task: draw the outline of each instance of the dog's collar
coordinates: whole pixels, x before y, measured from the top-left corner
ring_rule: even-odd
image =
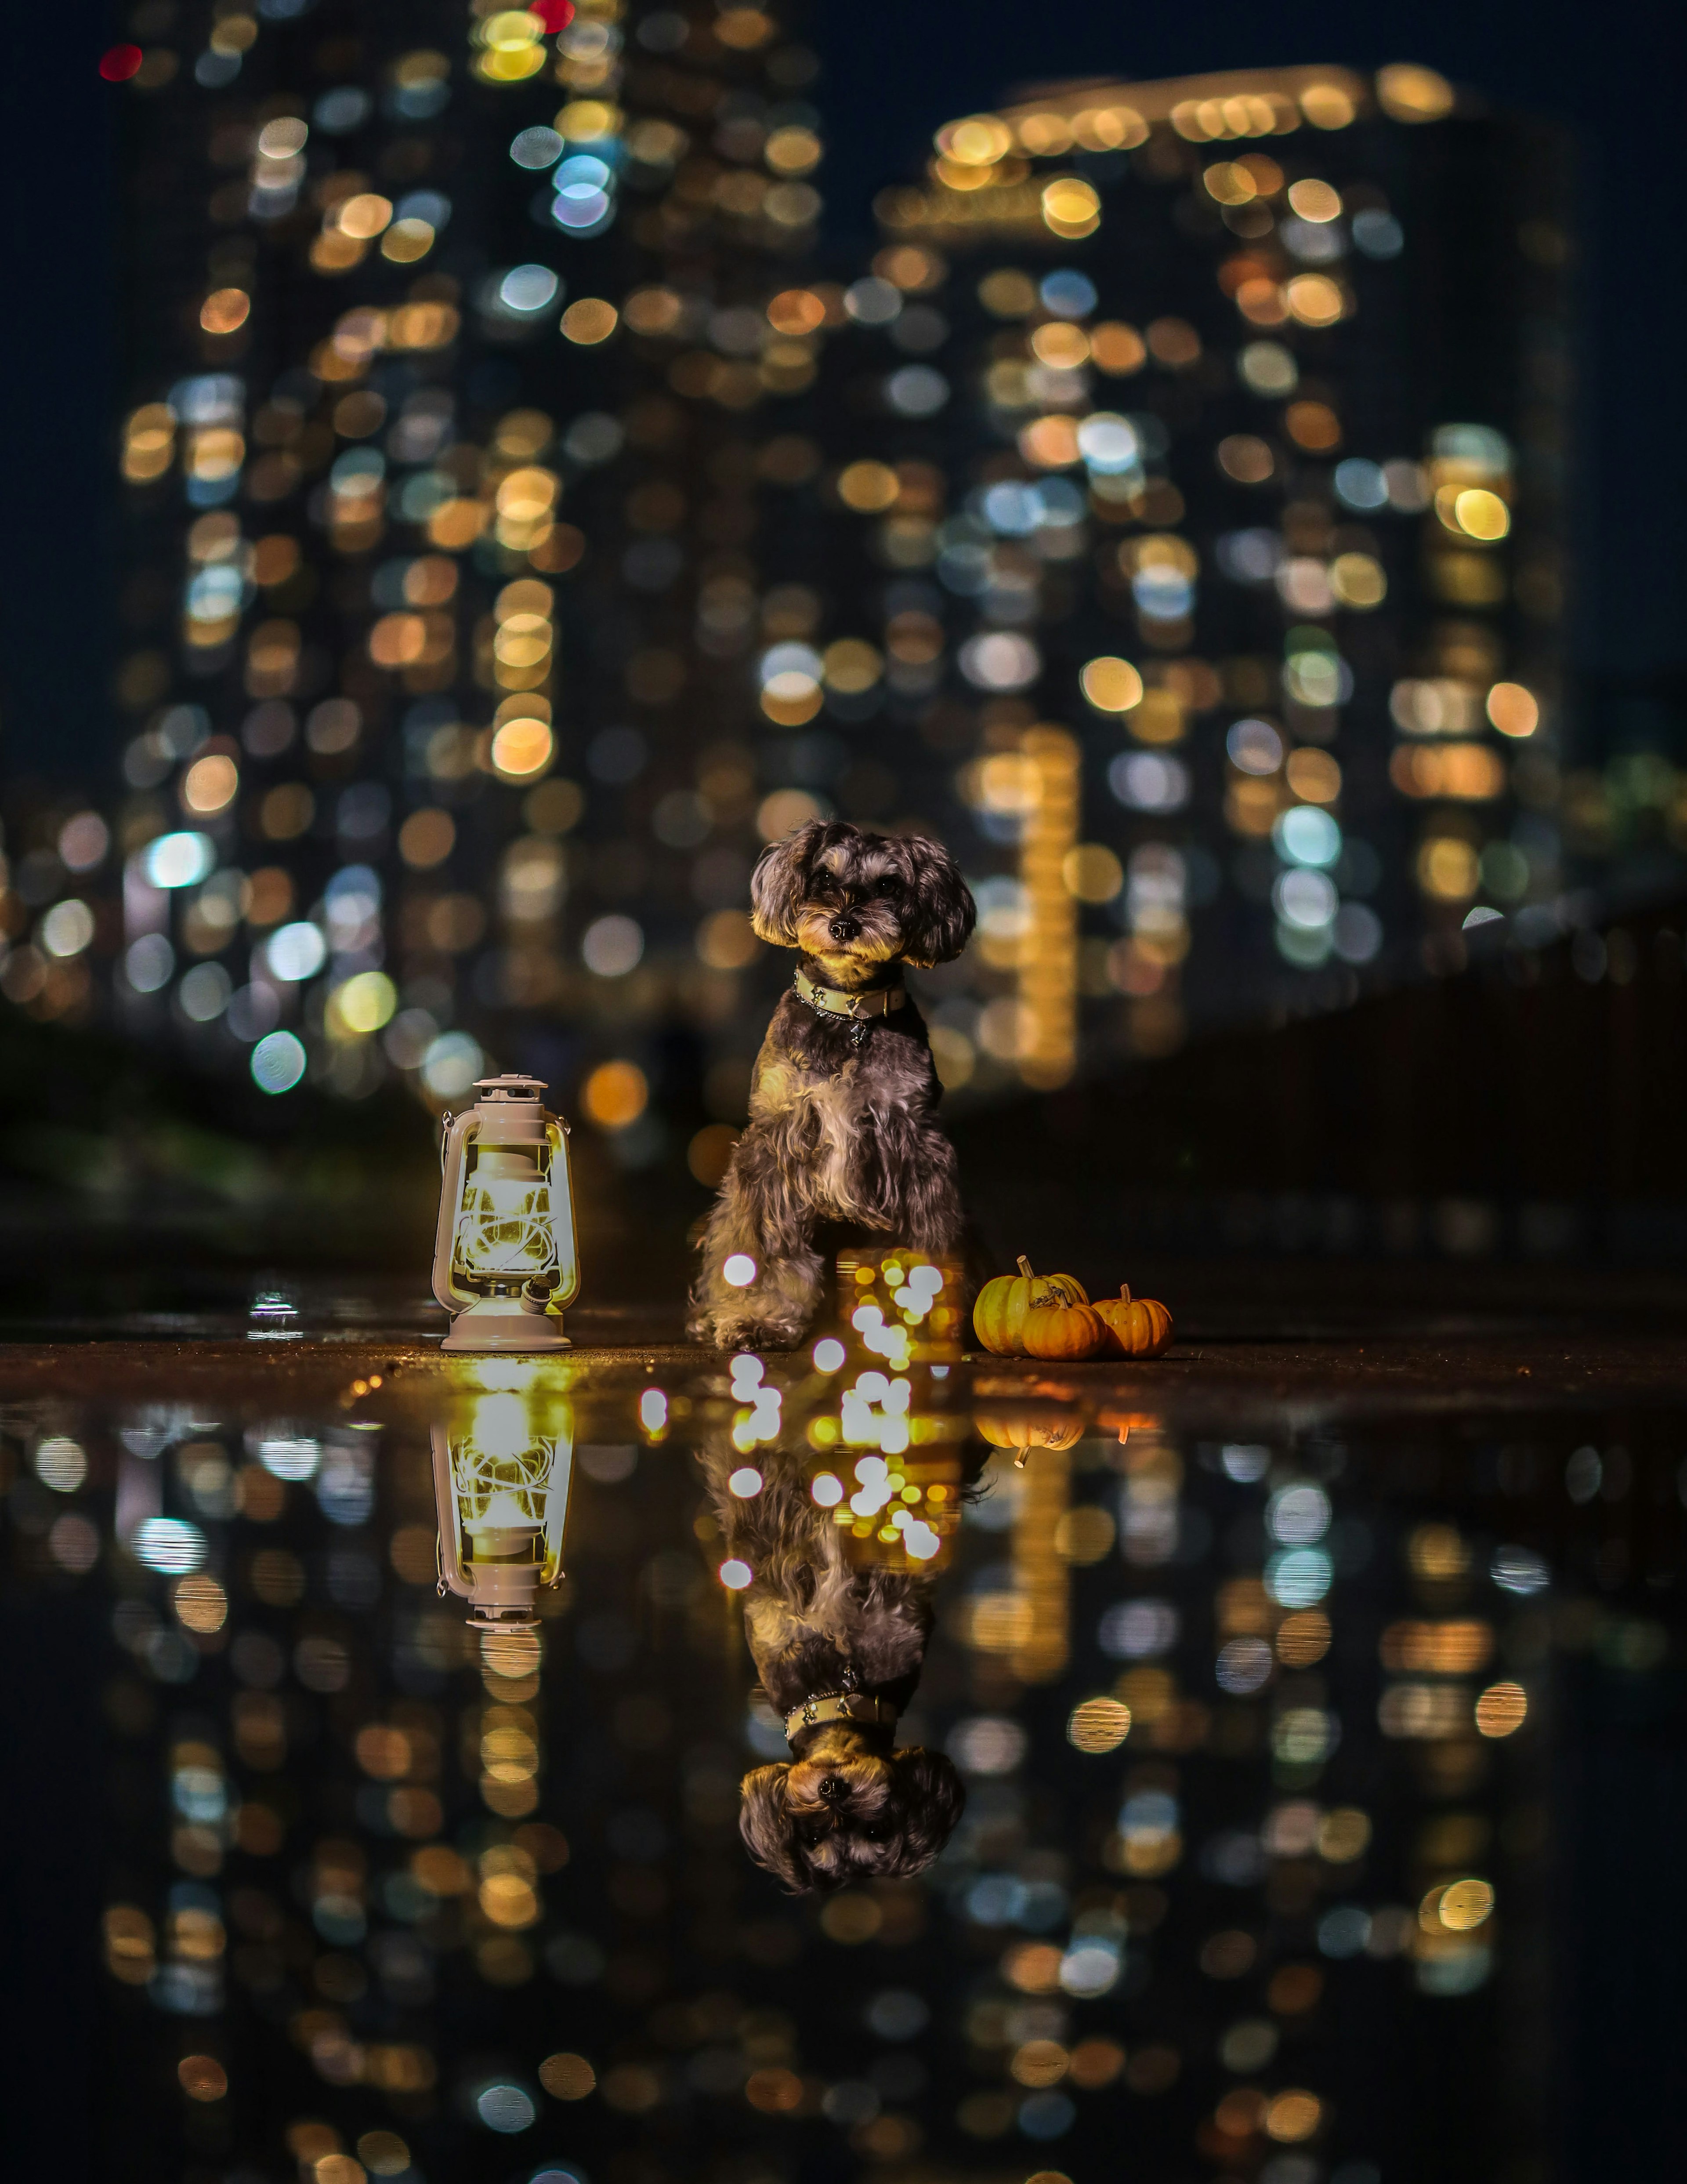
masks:
[[[794,974],[795,990],[801,1000],[818,1013],[860,1022],[876,1016],[886,1016],[905,1005],[908,996],[901,985],[855,992],[819,986],[799,967]]]
[[[802,1729],[836,1721],[894,1724],[899,1710],[882,1699],[855,1691],[843,1691],[810,1696],[786,1714],[784,1725],[787,1741],[790,1743]]]

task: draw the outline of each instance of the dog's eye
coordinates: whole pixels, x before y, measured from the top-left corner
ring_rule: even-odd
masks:
[[[901,893],[901,881],[894,875],[886,875],[878,881],[877,891],[882,896],[893,897]]]

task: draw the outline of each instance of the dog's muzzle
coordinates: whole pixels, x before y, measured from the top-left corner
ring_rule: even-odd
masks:
[[[860,921],[848,916],[840,916],[831,920],[828,928],[831,937],[839,944],[845,944],[857,938],[860,930]]]

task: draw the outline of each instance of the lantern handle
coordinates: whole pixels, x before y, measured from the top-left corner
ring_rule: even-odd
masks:
[[[440,1117],[439,1154],[440,1170],[443,1177],[446,1167],[449,1131],[455,1118],[454,1112],[447,1109],[443,1111]]]
[[[440,1596],[448,1591],[467,1599],[472,1596],[472,1590],[463,1571],[459,1545],[456,1509],[447,1430],[443,1423],[436,1420],[429,1427],[437,1520],[437,1568]]]
[[[442,1140],[442,1188],[431,1284],[435,1299],[448,1313],[455,1314],[476,1301],[472,1293],[460,1293],[452,1279],[452,1266],[463,1173],[464,1149],[467,1140],[479,1131],[479,1117],[473,1109],[451,1118]]]

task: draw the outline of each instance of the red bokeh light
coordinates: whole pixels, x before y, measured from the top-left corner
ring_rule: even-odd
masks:
[[[567,26],[576,13],[572,0],[532,0],[528,10],[540,18],[547,35],[554,35]]]
[[[127,81],[135,75],[142,65],[143,56],[141,47],[129,43],[121,43],[110,47],[102,57],[98,64],[100,75],[108,81],[120,82]]]

